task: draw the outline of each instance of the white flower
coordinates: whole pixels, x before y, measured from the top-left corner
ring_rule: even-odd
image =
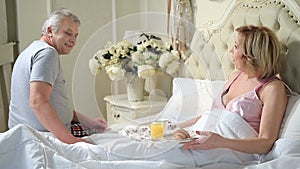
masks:
[[[108,51],[110,54],[115,55],[117,54],[116,51],[115,47],[111,47]]]
[[[173,75],[176,73],[180,65],[180,62],[175,60],[173,60],[167,67],[165,70],[168,74]]]
[[[141,58],[143,54],[139,52],[134,52],[134,54],[133,52],[131,56],[132,62],[136,63],[140,63]]]
[[[163,69],[164,69],[173,61],[178,61],[179,59],[179,55],[177,51],[175,52],[167,52],[161,55],[160,59],[159,60],[159,66]]]
[[[111,80],[119,80],[123,79],[125,75],[125,71],[122,67],[121,65],[112,65],[105,67],[106,72]]]
[[[137,51],[143,52],[145,48],[146,47],[142,44],[138,45],[137,46]]]
[[[171,53],[167,52],[167,53],[162,54],[159,60],[159,66],[163,69],[165,69],[168,65],[168,64],[174,60],[173,55]]]
[[[93,58],[94,59],[90,59],[89,62],[89,66],[90,72],[94,75],[96,75],[99,71],[99,65],[98,60],[97,60]]]
[[[95,55],[94,57],[97,57],[98,61],[101,57],[102,59],[102,55],[108,52],[105,50],[99,50]]]
[[[125,40],[123,40],[123,42],[122,40],[120,44],[124,47],[123,48],[127,49],[131,47],[132,47],[132,45],[129,41]]]
[[[144,52],[143,52],[142,56],[143,54],[143,60],[147,61],[148,60],[150,59],[152,55],[156,55],[150,52],[146,51]]]
[[[172,75],[174,75],[177,71],[180,65],[179,59],[179,55],[178,51],[170,51],[172,52],[167,52],[161,55],[160,59],[159,60],[159,66],[169,74]]]
[[[155,68],[149,65],[142,65],[138,66],[138,76],[143,79],[147,79],[146,78],[154,75],[155,73]]]

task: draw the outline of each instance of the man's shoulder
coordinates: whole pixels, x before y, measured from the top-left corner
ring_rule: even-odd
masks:
[[[33,53],[31,52],[35,53],[42,52],[40,51],[46,52],[57,53],[56,49],[48,44],[48,43],[38,40],[34,41],[21,53],[28,53],[26,52]]]
[[[35,41],[33,41],[29,47],[29,48],[32,47],[30,48],[41,49],[39,50],[44,49],[52,51],[55,51],[56,53],[56,49],[47,43],[43,41],[37,40]]]
[[[40,56],[51,55],[58,56],[57,50],[53,47],[48,44],[48,43],[41,41],[33,41],[28,47],[26,50],[27,52],[31,53],[32,56],[32,53],[34,58]]]

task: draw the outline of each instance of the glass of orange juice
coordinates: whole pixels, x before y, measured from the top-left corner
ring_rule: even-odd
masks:
[[[150,128],[151,136],[152,140],[159,140],[163,139],[164,130],[164,126],[163,122],[152,122],[150,126]]]

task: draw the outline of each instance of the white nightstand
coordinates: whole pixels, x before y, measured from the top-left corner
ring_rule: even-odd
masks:
[[[121,94],[123,95],[110,95],[105,97],[104,100],[106,101],[107,117],[107,121],[109,125],[111,125],[117,123],[132,122],[136,119],[156,114],[162,110],[167,102],[167,98],[161,96],[157,96],[153,95],[144,97],[143,101],[137,102],[129,102],[126,94]]]

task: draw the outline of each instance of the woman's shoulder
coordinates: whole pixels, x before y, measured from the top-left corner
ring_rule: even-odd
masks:
[[[226,81],[225,87],[226,86],[228,86],[240,73],[241,75],[241,71],[237,70],[233,70],[235,71],[232,71],[227,80]]]
[[[286,83],[279,78],[277,77],[275,77],[270,80],[266,81],[262,87],[263,88],[262,92],[268,93],[277,92],[275,93],[281,92],[279,91],[286,93],[283,91],[286,91],[287,87]]]
[[[237,70],[234,70],[234,72],[233,70],[229,76],[228,80],[232,80],[233,79],[240,74],[241,74],[241,71]]]
[[[265,79],[265,83],[264,81],[265,85],[269,85],[275,87],[279,87],[283,88],[281,87],[285,88],[286,84],[282,79],[279,78],[281,77],[275,76],[274,76],[270,78],[269,77],[266,81]]]

